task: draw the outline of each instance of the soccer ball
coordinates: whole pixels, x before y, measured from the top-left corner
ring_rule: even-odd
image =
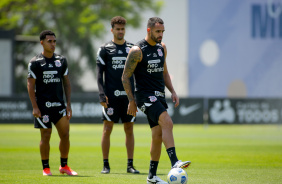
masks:
[[[183,169],[179,168],[175,168],[171,169],[167,176],[167,180],[169,184],[187,184],[188,180],[188,174]]]

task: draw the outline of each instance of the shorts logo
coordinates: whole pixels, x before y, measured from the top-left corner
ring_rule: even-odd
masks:
[[[108,116],[109,115],[113,115],[114,111],[113,113],[114,109],[112,108],[108,108],[107,111]]]
[[[49,121],[49,116],[48,115],[44,115],[42,118],[42,119],[44,123],[48,123]]]
[[[64,110],[59,111],[59,114],[65,114],[66,113],[66,109],[62,109]]]
[[[162,57],[163,55],[163,53],[161,49],[156,50],[158,51],[158,55]]]
[[[61,67],[61,61],[59,60],[55,60],[55,66],[57,67]]]
[[[141,106],[140,109],[141,111],[145,113],[146,108],[145,104]]]
[[[148,97],[150,100],[150,102],[154,102],[158,100],[157,99],[155,96],[150,96]]]

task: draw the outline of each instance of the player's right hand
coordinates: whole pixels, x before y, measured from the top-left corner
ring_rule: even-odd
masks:
[[[137,106],[134,100],[133,100],[129,102],[128,107],[127,114],[131,115],[135,117],[136,117],[136,112],[138,112],[137,107]]]
[[[33,108],[33,116],[36,118],[41,118],[41,110],[40,112],[39,108]]]

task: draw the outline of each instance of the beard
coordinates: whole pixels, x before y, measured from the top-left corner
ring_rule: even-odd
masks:
[[[159,40],[159,39],[152,34],[151,33],[151,38],[154,42],[159,43],[161,43],[162,39]],[[161,38],[160,36],[159,38]]]

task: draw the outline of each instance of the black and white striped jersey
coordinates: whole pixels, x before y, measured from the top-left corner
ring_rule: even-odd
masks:
[[[62,85],[63,83],[62,78],[66,75],[68,75],[68,67],[66,58],[62,55],[54,54],[52,58],[46,58],[40,53],[31,59],[28,65],[28,74],[27,78],[32,78],[36,79],[36,98],[38,103],[43,105],[47,103],[52,106],[59,106],[64,105],[63,93],[63,89]]]
[[[99,49],[97,53],[97,62],[96,60],[97,68],[97,81],[99,90],[100,102],[105,102],[105,95],[109,98],[127,98],[127,94],[124,90],[123,85],[121,79],[127,56],[133,44],[125,41],[123,45],[114,44],[113,40],[102,45]],[[133,78],[131,78],[132,86],[133,88]]]

